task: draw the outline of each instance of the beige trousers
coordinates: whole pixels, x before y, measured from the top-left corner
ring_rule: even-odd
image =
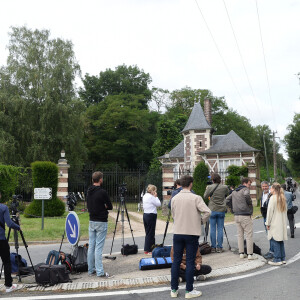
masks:
[[[251,216],[246,216],[238,215],[234,217],[237,226],[238,236],[238,243],[239,253],[244,253],[244,233],[245,235],[247,247],[247,254],[253,254],[253,224]]]

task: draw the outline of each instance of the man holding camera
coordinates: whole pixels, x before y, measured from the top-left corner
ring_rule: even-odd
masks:
[[[213,184],[207,186],[204,196],[205,199],[209,199],[209,204],[208,206],[212,212],[210,218],[210,236],[212,251],[212,253],[219,253],[223,252],[223,232],[225,216],[226,209],[225,198],[229,195],[229,190],[227,186],[221,184],[221,178],[219,174],[213,173],[211,177]]]
[[[108,273],[104,272],[103,268],[102,259],[102,253],[107,232],[108,210],[112,210],[113,208],[112,204],[106,191],[101,187],[103,182],[103,174],[98,171],[93,173],[92,177],[93,185],[88,189],[87,194],[87,206],[89,214],[90,219],[89,226],[89,238],[88,261],[88,273],[90,277],[95,274],[99,277],[110,277]]]
[[[171,271],[171,297],[178,297],[178,285],[180,266],[185,248],[186,250],[186,291],[185,298],[194,298],[203,295],[200,291],[193,289],[195,259],[198,247],[198,240],[201,233],[201,221],[206,222],[210,215],[211,211],[206,205],[201,196],[196,195],[191,192],[191,190],[193,183],[193,177],[186,175],[180,179],[182,190],[177,195],[172,198],[171,210],[174,221],[173,250],[173,261]]]
[[[17,285],[11,283],[13,282],[11,274],[10,248],[5,236],[5,224],[6,222],[7,226],[13,229],[20,230],[20,226],[12,221],[10,217],[8,209],[6,205],[0,203],[0,256],[4,267],[4,271],[5,281],[6,292],[11,292],[17,289]],[[0,200],[1,198],[1,192],[0,194]]]

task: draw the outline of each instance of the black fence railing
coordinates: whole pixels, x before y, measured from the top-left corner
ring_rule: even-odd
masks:
[[[161,171],[149,171],[145,168],[125,170],[117,167],[107,170],[101,170],[103,173],[103,188],[107,191],[114,206],[116,208],[120,200],[119,187],[124,186],[126,187],[125,200],[127,209],[137,210],[141,202],[142,196],[145,192],[147,185],[151,183],[157,186],[159,199],[162,199],[162,180]],[[81,172],[73,172],[70,169],[68,182],[69,184],[69,191],[77,193],[83,193],[86,197],[87,189],[92,183],[91,179],[92,177],[92,173],[96,170],[92,167],[83,169]]]

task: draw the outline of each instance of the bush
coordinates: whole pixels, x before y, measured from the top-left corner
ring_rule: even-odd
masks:
[[[12,195],[14,194],[17,187],[18,181],[18,175],[20,174],[21,170],[20,168],[9,165],[0,165],[0,191],[2,195],[2,197],[0,200],[1,204],[10,200]]]
[[[236,187],[240,185],[241,183],[241,177],[247,177],[248,173],[248,168],[245,166],[240,166],[232,165],[227,168],[227,171],[229,174],[226,179],[226,185]]]
[[[194,171],[193,178],[194,178],[193,187],[194,192],[202,197],[203,197],[207,184],[209,174],[209,170],[205,162],[201,161],[196,167]]]
[[[58,175],[58,168],[55,163],[49,162],[35,162],[31,164],[32,170],[33,188],[39,188],[43,187],[52,188],[52,200],[44,200],[44,216],[60,216],[64,214],[65,210],[65,204],[57,197]],[[35,200],[25,209],[24,216],[26,217],[41,216],[42,212],[42,200]]]

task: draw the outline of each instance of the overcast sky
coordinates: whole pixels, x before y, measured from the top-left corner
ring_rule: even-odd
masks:
[[[136,65],[152,76],[152,85],[172,91],[188,86],[194,89],[210,89],[214,96],[224,96],[229,106],[251,120],[251,125],[268,124],[282,139],[287,132],[287,127],[292,121],[295,112],[300,113],[300,91],[298,79],[296,75],[300,70],[300,21],[300,0],[294,0],[127,0],[42,0],[10,0],[1,2],[0,11],[0,65],[5,65],[8,53],[6,47],[8,43],[8,34],[10,26],[26,26],[32,29],[50,29],[52,38],[59,37],[73,41],[75,54],[83,74],[98,75],[100,71],[123,64]]]

